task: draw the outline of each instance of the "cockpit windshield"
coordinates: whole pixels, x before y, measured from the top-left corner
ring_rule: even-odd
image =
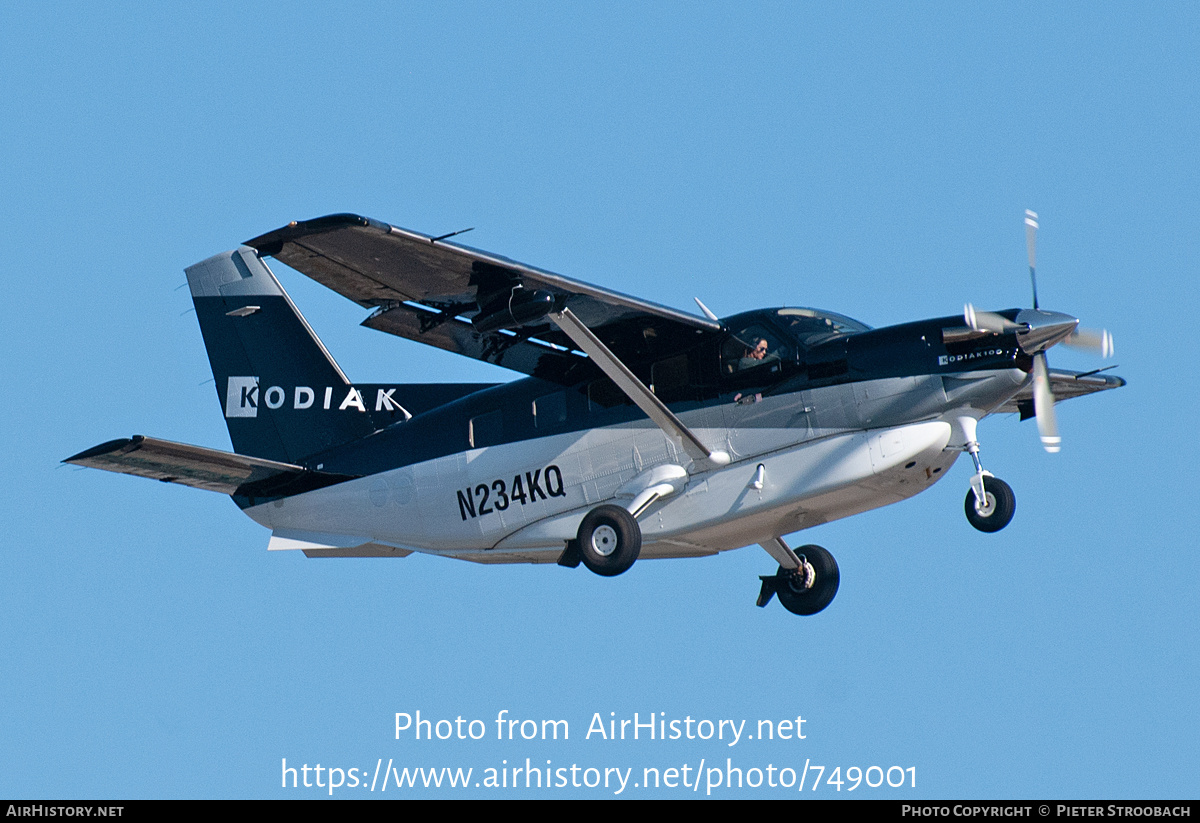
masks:
[[[840,314],[808,308],[782,308],[777,311],[777,320],[803,347],[809,347],[841,335],[852,334],[871,330],[869,326]]]

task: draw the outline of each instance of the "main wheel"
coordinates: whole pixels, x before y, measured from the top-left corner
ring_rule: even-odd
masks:
[[[639,556],[641,545],[641,531],[637,522],[629,512],[622,507],[613,505],[602,505],[587,514],[579,527],[577,541],[582,561],[589,570],[603,576],[616,576],[628,570]]]
[[[1007,483],[994,477],[983,476],[985,494],[982,504],[977,500],[973,490],[968,491],[964,506],[967,519],[973,527],[980,531],[988,533],[999,531],[1009,524],[1015,513],[1015,495]]]
[[[776,574],[775,589],[781,603],[789,612],[800,615],[813,615],[827,607],[837,593],[840,581],[840,573],[836,561],[825,548],[815,545],[805,545],[794,551],[805,563],[800,569],[794,570],[779,569]]]

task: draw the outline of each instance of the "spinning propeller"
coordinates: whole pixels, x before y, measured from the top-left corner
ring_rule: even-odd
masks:
[[[1033,404],[1041,441],[1047,452],[1054,453],[1060,450],[1061,442],[1054,413],[1054,396],[1051,388],[1046,350],[1059,343],[1071,347],[1091,351],[1107,358],[1113,355],[1113,337],[1105,330],[1078,329],[1079,320],[1066,314],[1039,310],[1036,280],[1036,235],[1038,226],[1036,213],[1026,210],[1025,219],[1028,258],[1033,295],[1033,308],[1019,311],[1014,320],[997,313],[977,310],[970,302],[964,306],[964,321],[973,331],[997,334],[1015,334],[1022,350],[1033,356]]]

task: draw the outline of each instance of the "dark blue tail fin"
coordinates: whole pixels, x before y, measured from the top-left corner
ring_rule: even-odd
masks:
[[[408,415],[386,388],[353,387],[255,250],[245,247],[209,258],[186,269],[187,276],[235,453],[292,463],[363,437]]]

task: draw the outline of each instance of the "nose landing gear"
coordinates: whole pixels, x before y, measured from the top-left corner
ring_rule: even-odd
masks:
[[[1009,485],[983,469],[979,456],[979,445],[976,439],[977,420],[965,416],[957,419],[965,437],[964,449],[970,454],[976,471],[971,480],[971,489],[968,493],[964,505],[966,516],[971,525],[978,530],[987,533],[997,532],[1009,524],[1015,513],[1015,495]]]

